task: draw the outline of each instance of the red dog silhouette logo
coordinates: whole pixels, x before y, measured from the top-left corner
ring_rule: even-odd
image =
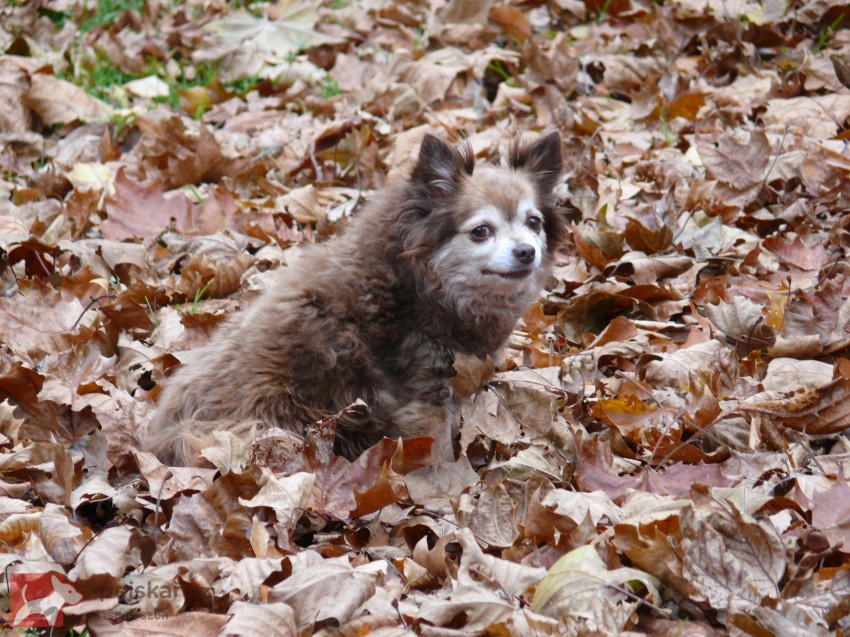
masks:
[[[10,579],[10,603],[12,614],[12,626],[31,627],[54,627],[63,625],[64,618],[62,607],[78,604],[82,599],[82,595],[71,585],[63,574],[54,572],[48,573],[12,573]]]

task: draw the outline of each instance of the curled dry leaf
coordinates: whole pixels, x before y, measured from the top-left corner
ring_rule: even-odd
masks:
[[[471,633],[483,631],[486,627],[505,623],[513,613],[513,605],[507,602],[504,597],[475,582],[471,581],[457,586],[450,599],[426,598],[416,614],[416,620],[421,623],[425,622],[436,626],[449,627],[459,620],[463,629]]]
[[[656,605],[662,600],[658,588],[661,583],[654,577],[637,569],[622,567],[610,571],[592,546],[582,546],[561,557],[547,572],[537,587],[532,604],[532,608],[557,618],[580,619],[593,612],[594,605],[601,599],[613,604],[622,604],[633,598],[629,587],[634,586],[645,589],[649,601]]]
[[[437,509],[448,505],[450,500],[459,497],[462,491],[478,482],[478,475],[472,468],[467,457],[462,457],[453,463],[438,462],[406,474],[403,479],[411,500],[418,505],[433,509]]]
[[[813,435],[830,434],[846,430],[850,425],[850,380],[841,378],[825,385],[799,393],[789,398],[773,400],[752,400],[740,402],[738,411],[766,416],[775,422],[801,432]]]
[[[72,565],[80,552],[93,537],[91,530],[72,523],[63,507],[53,504],[47,504],[39,520],[39,537],[44,547],[53,560],[65,566]]]
[[[522,596],[538,583],[545,573],[544,569],[516,563],[509,560],[502,559],[483,552],[476,537],[471,529],[463,528],[454,533],[463,551],[460,569],[458,575],[459,582],[469,578],[492,582],[496,591],[500,589],[514,596]]]
[[[65,351],[80,343],[84,343],[92,338],[100,322],[97,312],[86,312],[83,304],[76,299],[64,300],[59,293],[40,285],[36,285],[13,299],[4,298],[0,299],[0,330],[4,335],[3,339],[6,344],[20,354],[38,359],[49,353]]]
[[[235,436],[229,431],[218,431],[213,432],[215,444],[202,450],[201,455],[213,464],[222,475],[232,470],[239,473],[246,467],[250,457],[250,447],[245,441]]]
[[[210,557],[219,556],[236,558],[250,550],[251,518],[248,511],[239,503],[239,499],[254,496],[263,481],[259,468],[253,467],[251,471],[238,474],[231,472],[215,481],[198,495],[185,494],[176,502],[166,534],[174,540],[171,548],[173,559],[188,559],[200,555]]]

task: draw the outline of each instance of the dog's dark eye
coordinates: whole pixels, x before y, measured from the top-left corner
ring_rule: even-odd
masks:
[[[534,232],[537,233],[541,230],[542,224],[542,220],[538,217],[529,217],[526,223],[529,228]]]
[[[486,225],[480,225],[473,229],[470,233],[471,238],[476,241],[483,241],[489,238],[493,233],[492,228]]]

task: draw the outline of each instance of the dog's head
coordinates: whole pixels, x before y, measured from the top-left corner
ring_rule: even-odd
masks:
[[[452,146],[429,134],[424,138],[417,163],[411,174],[410,182],[415,192],[416,213],[407,219],[405,250],[426,256],[429,269],[446,292],[455,297],[503,298],[525,304],[539,292],[550,270],[551,254],[565,236],[565,221],[555,210],[553,189],[559,178],[562,166],[560,139],[557,133],[550,133],[531,143],[515,142],[511,147],[506,168],[489,165],[475,166],[469,145]]]

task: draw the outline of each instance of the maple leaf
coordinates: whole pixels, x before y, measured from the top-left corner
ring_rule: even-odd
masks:
[[[205,26],[214,36],[212,45],[196,53],[195,57],[200,60],[217,59],[246,47],[269,53],[282,60],[301,50],[324,44],[340,43],[340,39],[326,35],[314,30],[319,17],[316,8],[319,3],[300,0],[285,0],[277,4],[278,14],[276,18],[258,17],[246,11],[234,11],[224,18],[210,22]]]

